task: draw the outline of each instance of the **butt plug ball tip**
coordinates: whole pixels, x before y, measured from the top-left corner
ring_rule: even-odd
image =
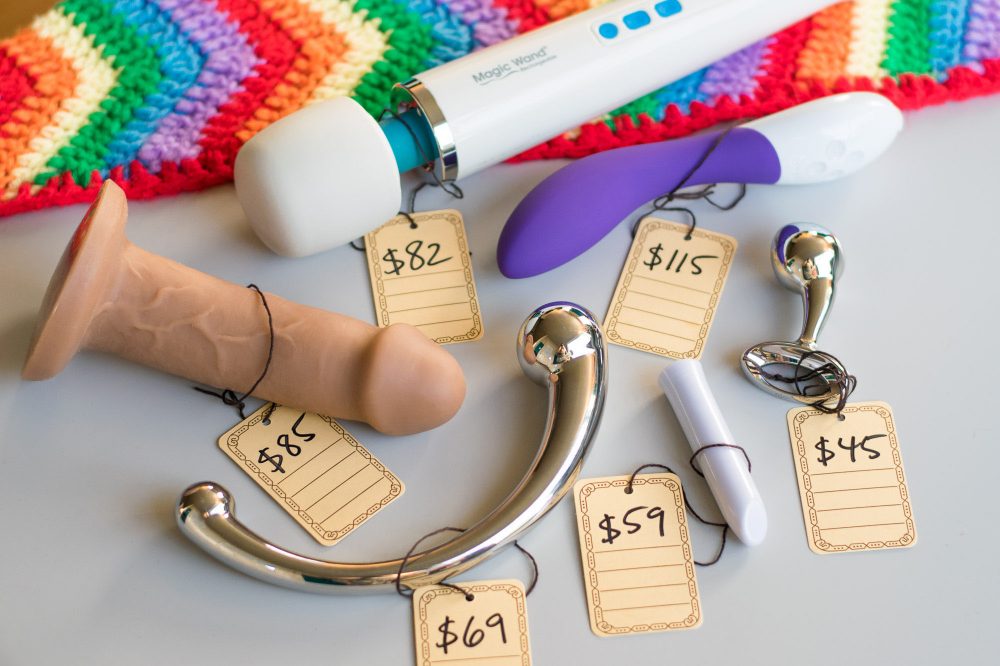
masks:
[[[102,351],[207,385],[241,391],[251,387],[263,371],[270,341],[267,315],[257,292],[219,279],[136,247],[126,239],[127,201],[122,189],[108,180],[76,230],[53,275],[42,304],[33,339],[21,375],[26,380],[43,380],[58,374],[80,348]],[[399,324],[380,329],[369,323],[265,294],[273,319],[273,357],[254,393],[255,397],[337,418],[362,421],[387,434],[411,434],[439,426],[455,415],[465,396],[465,383],[460,366],[452,356],[412,326]]]

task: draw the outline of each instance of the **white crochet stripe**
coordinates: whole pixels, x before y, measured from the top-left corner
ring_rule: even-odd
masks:
[[[3,194],[4,199],[13,198],[22,183],[33,181],[51,158],[71,140],[88,121],[90,115],[100,109],[100,103],[107,97],[117,82],[118,74],[102,56],[103,47],[95,49],[92,40],[60,9],[55,9],[37,17],[30,27],[39,35],[50,40],[70,61],[77,74],[78,80],[74,95],[63,102],[60,109],[53,114],[52,122],[40,131],[29,143],[29,150],[20,156],[16,167],[12,170],[13,178]],[[34,186],[32,191],[37,191],[42,186]]]
[[[365,20],[366,12],[354,13],[355,0],[299,0],[314,13],[320,16],[324,23],[335,26],[345,39],[346,51],[319,83],[310,96],[307,104],[336,97],[350,95],[369,71],[374,63],[381,59],[386,50],[389,36],[378,29],[378,20]]]
[[[886,75],[881,65],[885,56],[888,40],[889,17],[893,0],[855,0],[852,18],[852,32],[848,56],[845,67],[845,73],[849,76],[860,76],[878,79]]]

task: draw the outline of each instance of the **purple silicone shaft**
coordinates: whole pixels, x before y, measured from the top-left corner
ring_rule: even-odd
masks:
[[[515,209],[500,235],[497,254],[499,269],[508,278],[524,278],[544,273],[577,257],[598,242],[639,206],[671,191],[711,148],[721,130],[688,138],[616,149],[583,158],[552,174],[530,192]],[[779,158],[767,138],[753,129],[737,128],[730,131],[687,182],[686,186],[725,182],[771,184],[777,182],[781,174]]]

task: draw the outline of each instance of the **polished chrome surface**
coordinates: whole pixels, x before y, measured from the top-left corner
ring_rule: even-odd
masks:
[[[837,358],[816,349],[818,336],[829,314],[835,294],[835,286],[844,269],[843,251],[839,241],[829,230],[816,224],[798,223],[782,227],[775,236],[771,251],[772,266],[780,284],[801,294],[803,303],[803,323],[798,342],[771,341],[749,347],[742,356],[742,367],[746,376],[758,387],[779,397],[806,404],[838,402],[842,391],[851,389],[840,380],[849,374]],[[793,382],[778,382],[768,376],[779,375],[790,378],[807,374],[825,368],[807,387]]]
[[[742,358],[742,367],[746,376],[758,387],[778,397],[806,404],[838,402],[843,391],[852,389],[852,385],[843,385],[840,380],[848,374],[841,362],[831,355],[821,351],[809,349],[795,342],[772,341],[757,344],[745,351]],[[794,381],[780,382],[766,376],[767,373],[780,374],[791,379],[819,371],[819,377],[796,386]]]
[[[828,230],[818,225],[804,223],[783,226],[776,235],[771,252],[772,264],[778,281],[788,289],[800,292],[804,307],[803,326],[799,339],[800,345],[813,349],[833,303],[836,280],[843,274],[844,264],[841,246],[837,238]]]
[[[431,128],[438,152],[436,163],[439,179],[443,181],[453,181],[458,178],[459,172],[457,149],[453,133],[444,115],[430,91],[418,79],[410,79],[406,82],[394,84],[393,99],[409,106],[416,106],[427,121]]]
[[[523,370],[532,380],[547,387],[549,410],[539,450],[522,480],[494,511],[453,540],[411,556],[400,579],[402,585],[411,589],[435,583],[473,567],[516,539],[554,506],[572,488],[595,437],[603,410],[607,388],[607,355],[604,337],[594,316],[579,305],[559,301],[538,308],[526,320],[518,334],[516,352]],[[272,544],[243,526],[236,518],[233,497],[219,484],[207,482],[190,486],[179,499],[176,518],[181,531],[203,550],[230,566],[262,580],[290,588],[325,593],[392,591],[402,560],[365,563],[341,563],[325,561],[290,552]]]

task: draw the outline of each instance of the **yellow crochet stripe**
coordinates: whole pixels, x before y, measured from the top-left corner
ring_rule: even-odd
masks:
[[[355,0],[300,0],[327,24],[338,26],[344,35],[348,49],[312,92],[307,104],[340,96],[349,96],[359,84],[361,80],[382,57],[386,50],[389,36],[379,31],[379,19],[366,20],[366,12],[355,12]]]
[[[70,61],[78,76],[78,82],[74,96],[64,102],[61,109],[54,114],[52,123],[45,127],[30,144],[31,150],[19,156],[16,167],[12,170],[14,177],[2,194],[3,199],[13,199],[22,183],[33,181],[49,160],[62,149],[88,120],[89,116],[100,108],[100,104],[116,84],[118,74],[102,56],[101,51],[94,48],[92,39],[84,35],[83,30],[59,9],[54,9],[36,18],[29,28],[51,41]],[[41,186],[32,186],[32,193],[36,192]]]
[[[886,75],[884,69],[880,66],[885,56],[889,35],[888,31],[892,0],[854,0],[851,42],[844,72],[850,76],[859,76],[877,79]]]

